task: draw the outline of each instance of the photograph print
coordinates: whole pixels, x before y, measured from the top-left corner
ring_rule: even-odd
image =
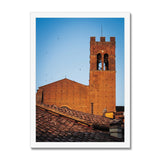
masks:
[[[32,13],[31,18],[31,92],[31,147],[34,148],[93,148],[130,148],[130,70],[130,35],[129,31],[130,21],[130,17],[129,13],[97,13],[92,14],[76,13]]]

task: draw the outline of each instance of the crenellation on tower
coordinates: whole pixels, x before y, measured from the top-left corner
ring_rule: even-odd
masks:
[[[110,41],[113,42],[114,41],[115,43],[115,37],[110,37]]]
[[[90,37],[90,42],[95,42],[95,38],[97,37]]]
[[[100,42],[105,42],[105,37],[100,37]]]

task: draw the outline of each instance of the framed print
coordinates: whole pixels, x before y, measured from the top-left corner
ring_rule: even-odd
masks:
[[[130,148],[130,60],[130,13],[31,13],[31,147],[34,148]]]

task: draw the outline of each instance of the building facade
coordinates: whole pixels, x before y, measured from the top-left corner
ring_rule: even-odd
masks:
[[[67,107],[76,110],[97,115],[102,115],[107,112],[116,112],[116,81],[115,58],[115,37],[110,37],[110,41],[106,41],[104,37],[100,37],[100,41],[95,41],[95,37],[90,37],[90,69],[89,86],[78,83],[70,80],[66,78],[40,87],[39,88],[36,95],[36,103],[42,103],[50,105],[55,105],[59,107]]]

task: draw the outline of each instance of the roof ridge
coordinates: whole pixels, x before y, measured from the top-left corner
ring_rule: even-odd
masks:
[[[107,130],[110,126],[111,125],[119,124],[120,122],[120,120],[115,120],[110,118],[104,117],[97,115],[92,115],[92,114],[79,111],[69,109],[65,108],[61,108],[54,105],[37,104],[37,106],[41,108],[52,112],[60,115],[71,119],[79,122],[92,127],[93,128],[101,130]]]

